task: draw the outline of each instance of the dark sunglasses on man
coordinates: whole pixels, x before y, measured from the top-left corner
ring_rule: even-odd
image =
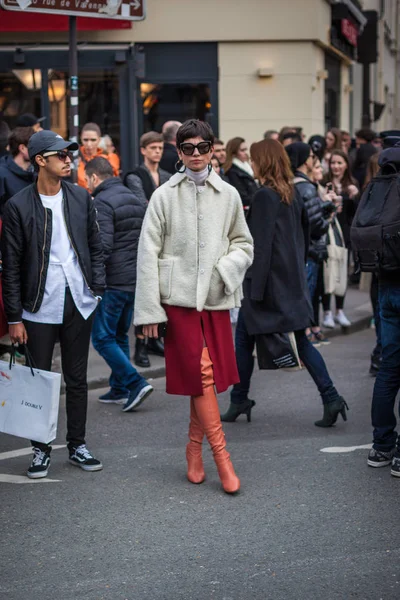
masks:
[[[72,163],[73,159],[73,153],[69,151],[64,151],[60,150],[62,151],[53,151],[45,152],[45,153],[41,155],[45,158],[52,156],[56,156],[60,159],[58,160],[65,162],[68,157]]]
[[[180,144],[180,149],[183,154],[187,156],[190,156],[194,154],[196,147],[200,155],[204,155],[210,152],[212,145],[211,141],[204,141],[196,145],[186,142]]]

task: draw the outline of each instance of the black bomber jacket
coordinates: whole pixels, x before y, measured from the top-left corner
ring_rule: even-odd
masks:
[[[52,210],[44,208],[37,190],[36,184],[32,184],[13,196],[7,203],[4,209],[1,239],[1,246],[3,265],[2,281],[4,306],[8,322],[21,322],[23,309],[36,314],[40,308],[43,299],[50,254],[52,231]],[[102,244],[93,201],[88,192],[81,187],[62,181],[63,201],[63,208],[68,235],[84,278],[94,296],[101,295],[105,287],[105,270],[103,258]]]

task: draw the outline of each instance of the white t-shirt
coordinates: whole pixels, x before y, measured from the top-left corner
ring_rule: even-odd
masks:
[[[39,312],[33,313],[24,310],[22,317],[25,320],[49,324],[61,324],[63,321],[66,287],[69,287],[75,304],[84,319],[88,318],[96,308],[98,302],[89,289],[85,281],[74,250],[69,238],[64,216],[63,203],[63,193],[61,188],[57,195],[49,196],[40,194],[41,201],[45,209],[50,209],[51,213],[48,213],[48,227],[51,222],[52,230],[51,243],[49,261],[43,300]]]

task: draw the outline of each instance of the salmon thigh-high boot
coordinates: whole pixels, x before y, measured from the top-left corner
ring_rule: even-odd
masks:
[[[214,380],[213,367],[207,347],[202,349],[201,368],[203,391],[203,396],[193,396],[192,399],[198,420],[207,439],[211,447],[223,489],[227,493],[233,494],[239,491],[240,487],[240,480],[236,475],[228,453],[226,449],[226,443],[220,419],[220,413],[214,386]]]
[[[186,449],[186,456],[188,465],[187,476],[189,481],[195,484],[201,484],[205,479],[205,475],[202,457],[202,443],[204,435],[203,429],[199,421],[195,408],[193,396],[191,397],[190,404],[189,442]]]

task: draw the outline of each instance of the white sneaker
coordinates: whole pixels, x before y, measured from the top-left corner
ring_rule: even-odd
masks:
[[[327,311],[324,313],[323,326],[330,329],[334,329],[335,327],[335,322],[333,318],[332,311]]]
[[[343,327],[345,327],[346,328],[351,326],[351,323],[346,316],[343,311],[344,310],[338,310],[336,315],[335,317],[335,321]]]

